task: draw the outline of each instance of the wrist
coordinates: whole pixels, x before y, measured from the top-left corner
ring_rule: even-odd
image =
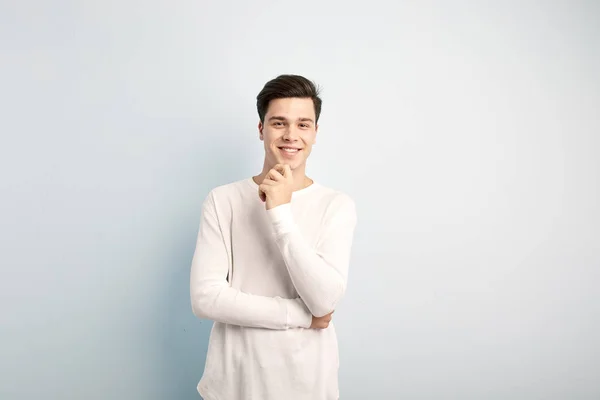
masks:
[[[300,298],[290,299],[287,305],[287,328],[310,328],[312,324],[312,315],[304,303]]]
[[[285,233],[292,231],[295,225],[291,208],[291,203],[286,203],[267,210],[267,213],[277,235]]]

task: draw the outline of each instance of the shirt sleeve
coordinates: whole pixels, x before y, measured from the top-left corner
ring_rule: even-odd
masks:
[[[312,322],[312,316],[301,299],[287,299],[279,297],[270,297],[247,294],[229,286],[227,279],[229,268],[229,261],[224,239],[222,232],[219,225],[212,191],[203,202],[198,236],[191,267],[190,284],[191,303],[193,312],[197,317],[228,324],[269,329],[309,328]]]
[[[275,239],[283,257],[292,281],[301,298],[314,316],[321,317],[333,311],[345,292],[353,237],[357,220],[355,203],[350,197],[343,195],[335,198],[329,205],[322,233],[316,248],[311,247],[305,240],[294,221],[290,203],[275,207],[268,211],[273,227]]]

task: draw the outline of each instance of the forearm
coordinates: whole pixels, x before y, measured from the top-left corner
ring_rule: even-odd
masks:
[[[347,280],[347,275],[353,232],[356,220],[356,216],[353,202],[347,201],[340,207],[340,211],[334,218],[323,234],[323,240],[316,249],[309,245],[303,236],[293,218],[289,204],[277,207],[268,211],[273,225],[275,239],[286,265],[290,277],[299,295],[313,315],[319,317],[327,314],[333,311],[345,292]]]
[[[299,231],[295,229],[289,232],[283,233],[276,237],[276,242],[285,261],[291,280],[299,295],[313,315],[320,317],[332,312],[345,291],[346,283],[344,278],[312,249],[307,244]]]
[[[310,327],[312,316],[300,299],[287,299],[279,297],[270,297],[247,294],[233,288],[229,287],[227,283],[197,281],[191,285],[191,298],[193,313],[198,317],[228,324],[250,327],[284,330],[283,329],[302,327],[306,328]]]

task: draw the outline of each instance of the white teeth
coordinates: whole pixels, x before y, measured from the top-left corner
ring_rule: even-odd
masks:
[[[297,149],[283,148],[281,149],[289,153],[295,153],[299,150]]]

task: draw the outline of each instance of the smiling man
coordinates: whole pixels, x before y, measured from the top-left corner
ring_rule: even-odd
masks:
[[[259,138],[264,144],[265,155],[262,172],[256,176],[212,189],[203,202],[199,232],[192,262],[190,283],[192,308],[196,317],[213,320],[204,373],[197,390],[205,400],[337,400],[339,359],[336,333],[331,317],[346,288],[352,241],[357,218],[354,200],[344,193],[321,185],[305,175],[306,163],[316,138],[322,101],[314,84],[302,76],[282,75],[266,83],[257,97]]]

